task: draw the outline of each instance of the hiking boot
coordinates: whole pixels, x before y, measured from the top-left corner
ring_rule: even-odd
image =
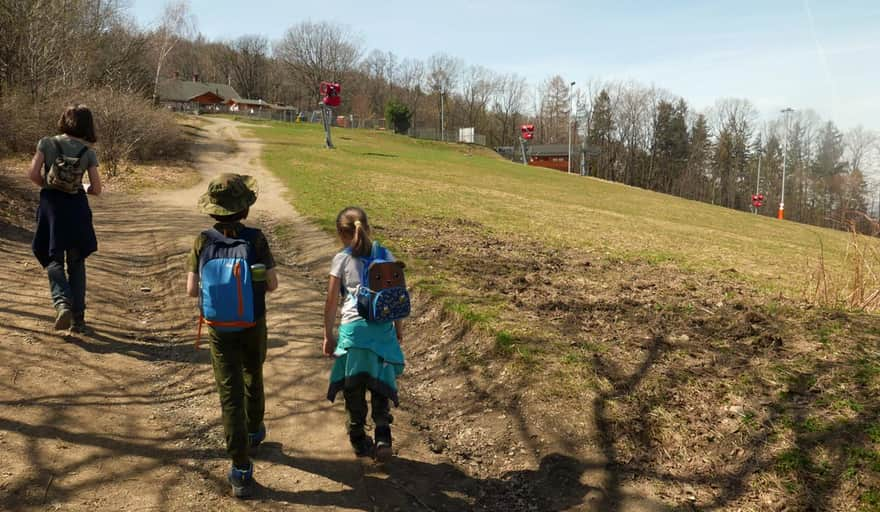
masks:
[[[364,433],[358,436],[350,436],[350,443],[357,457],[365,457],[372,456],[374,447],[372,439]]]
[[[389,425],[382,426],[377,426],[374,433],[376,439],[374,456],[377,461],[382,462],[386,462],[391,459],[393,454],[392,449],[392,442],[391,429]]]
[[[75,334],[88,335],[94,333],[93,329],[86,325],[85,321],[78,318],[74,318],[73,322],[70,328],[70,333]]]
[[[261,423],[257,432],[248,434],[249,444],[250,448],[255,448],[259,446],[265,439],[267,434],[267,430],[264,423]]]
[[[232,487],[233,495],[237,498],[248,498],[252,496],[255,484],[253,477],[254,468],[252,462],[247,469],[241,469],[233,465],[228,474],[228,480]]]
[[[71,309],[65,304],[62,304],[57,308],[55,321],[54,326],[54,330],[66,330],[70,328],[73,316]]]

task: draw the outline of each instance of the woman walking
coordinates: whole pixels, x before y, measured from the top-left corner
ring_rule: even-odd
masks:
[[[52,300],[56,311],[54,325],[55,330],[70,330],[77,333],[86,333],[85,314],[86,275],[85,259],[98,248],[87,194],[99,195],[102,189],[96,153],[90,147],[97,141],[92,112],[82,104],[65,108],[58,122],[58,135],[40,139],[29,172],[29,179],[41,188],[36,230],[32,246],[33,251],[40,264],[47,270]],[[88,173],[88,184],[83,185],[83,175]]]

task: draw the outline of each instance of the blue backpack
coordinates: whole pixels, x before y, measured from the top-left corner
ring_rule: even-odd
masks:
[[[405,265],[401,262],[391,260],[387,250],[377,242],[373,242],[370,257],[362,257],[358,258],[363,262],[363,270],[361,274],[361,283],[353,296],[356,301],[358,314],[368,322],[373,323],[384,323],[402,319],[409,316],[411,308],[410,296],[406,288],[404,273]],[[351,254],[350,248],[346,248],[346,253]]]
[[[199,265],[201,321],[221,332],[236,332],[255,326],[255,320],[265,313],[265,291],[255,292],[250,267],[254,263],[253,242],[258,230],[245,227],[239,234],[239,238],[229,238],[214,229],[204,231],[207,240],[201,252]]]

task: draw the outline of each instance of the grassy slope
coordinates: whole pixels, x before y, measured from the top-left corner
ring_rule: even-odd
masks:
[[[803,286],[805,271],[824,248],[828,265],[841,265],[848,237],[844,233],[766,218],[608,182],[513,164],[484,149],[419,140],[377,132],[357,130],[335,131],[336,151],[322,151],[320,127],[309,125],[273,125],[259,130],[259,136],[268,141],[265,159],[270,169],[284,177],[293,192],[296,208],[329,229],[337,209],[346,204],[362,204],[378,223],[395,216],[461,218],[480,222],[496,234],[525,232],[552,245],[587,248],[626,258],[641,257],[651,261],[672,260],[680,266],[706,270],[733,269],[771,289],[794,291]]]
[[[485,149],[423,141],[371,131],[335,130],[336,151],[324,150],[319,126],[266,124],[253,131],[267,142],[263,156],[270,169],[287,182],[297,209],[331,231],[335,213],[348,203],[365,206],[376,229],[412,264],[407,278],[456,303],[470,320],[483,320],[495,334],[496,345],[520,362],[540,362],[560,389],[553,396],[577,414],[589,416],[589,402],[613,411],[592,432],[608,432],[606,451],[625,461],[629,452],[636,462],[619,466],[639,476],[658,472],[670,475],[659,489],[701,474],[713,482],[724,466],[722,489],[745,489],[792,504],[826,500],[846,509],[879,510],[880,442],[876,426],[880,410],[874,397],[880,386],[880,364],[877,348],[880,329],[872,317],[849,317],[750,296],[754,285],[797,296],[822,246],[828,267],[842,269],[848,238],[844,233],[769,219],[611,183],[508,163]],[[730,422],[740,427],[720,440],[705,433]],[[543,401],[534,409],[564,425],[573,419],[546,409]],[[739,420],[725,417],[726,404],[744,404]],[[636,441],[642,432],[651,432],[662,451]],[[735,493],[714,503],[753,503]],[[701,455],[702,465],[679,456],[687,451]],[[534,251],[522,245],[539,240],[547,247]],[[584,286],[565,290],[568,276]],[[592,265],[584,268],[577,248]],[[544,263],[528,269],[531,257]]]

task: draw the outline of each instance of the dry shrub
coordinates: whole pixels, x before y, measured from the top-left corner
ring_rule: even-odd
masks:
[[[61,113],[62,103],[57,101],[49,100],[34,104],[30,95],[14,91],[5,93],[0,99],[0,153],[31,153],[35,150],[38,140],[48,134],[55,133],[55,126]]]
[[[852,309],[868,311],[880,311],[880,248],[876,234],[880,233],[880,223],[862,213],[854,213],[846,222],[850,236],[841,270],[833,271],[826,264],[824,249],[820,244],[820,252],[814,269],[809,274],[805,293],[806,301],[823,307]],[[872,236],[864,235],[866,225]]]
[[[172,159],[179,160],[187,157],[188,142],[172,113],[154,107],[149,100],[137,94],[107,88],[59,95],[35,103],[25,94],[5,94],[0,100],[0,141],[5,142],[5,150],[15,153],[32,152],[40,138],[56,132],[56,123],[64,107],[74,103],[82,103],[88,106],[94,114],[98,139],[96,150],[103,168],[112,178],[128,162],[140,162]]]

